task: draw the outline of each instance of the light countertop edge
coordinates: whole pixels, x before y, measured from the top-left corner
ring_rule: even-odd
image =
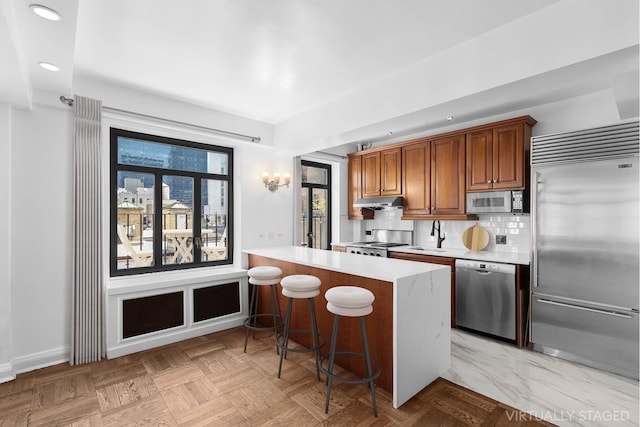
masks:
[[[444,268],[449,269],[448,266],[386,258],[364,256],[333,251],[292,246],[283,246],[279,247],[251,248],[241,250],[244,254],[252,254],[268,258],[305,265],[358,276],[395,283],[401,278],[410,277]]]

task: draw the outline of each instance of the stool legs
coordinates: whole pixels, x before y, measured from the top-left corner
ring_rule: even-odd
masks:
[[[309,298],[311,323],[313,334],[313,344],[315,349],[315,359],[317,376],[318,382],[320,379],[319,359],[320,357],[320,349],[318,337],[317,323],[316,320],[315,306],[313,298]]]
[[[257,326],[257,319],[261,316],[269,316],[269,314],[262,315],[257,313],[259,300],[259,285],[253,285],[253,292],[251,296],[249,308],[249,317],[245,322],[245,335],[244,352],[246,353],[248,338],[250,329],[253,330],[253,338],[255,339],[256,330],[263,328]],[[279,354],[277,335],[278,330],[282,325],[278,322],[282,319],[279,299],[277,296],[277,292],[276,285],[267,285],[270,287],[271,297],[271,316],[273,320],[273,328],[265,327],[266,330],[274,330],[276,348],[276,352]]]
[[[282,369],[283,359],[287,356],[289,337],[290,332],[292,307],[294,298],[288,298],[286,315],[283,334],[282,335],[282,350],[280,353],[280,359],[278,373],[277,377],[280,378]],[[316,318],[315,307],[313,298],[308,298],[310,309],[311,331],[310,331],[313,338],[313,350],[315,354],[317,378],[320,381],[320,370],[319,366],[320,350]],[[299,351],[309,351],[307,350],[296,350]],[[323,337],[323,346],[325,341]]]
[[[293,302],[293,298],[288,298],[287,309],[286,313],[285,324],[282,338],[283,342],[283,347],[280,353],[280,359],[278,373],[277,378],[280,378],[281,376],[282,365],[284,357],[286,357],[286,353],[288,346],[289,335],[291,316]]]
[[[340,315],[335,315],[334,320],[332,336],[331,341],[329,362],[328,371],[329,375],[327,377],[327,394],[325,408],[325,414],[328,414],[328,410],[330,399],[332,383],[332,380],[335,356],[338,328]]]
[[[377,418],[377,409],[375,395],[375,389],[372,375],[371,360],[369,351],[367,334],[366,330],[366,326],[365,317],[361,315],[360,320],[361,330],[363,343],[363,347],[365,355],[366,366],[367,372],[367,376],[369,379],[369,387],[371,391],[372,401],[373,408],[374,414]]]
[[[372,367],[372,358],[370,357],[365,320],[365,316],[360,316],[360,323],[363,346],[363,353],[358,353],[350,351],[336,351],[336,343],[338,335],[338,330],[340,315],[334,314],[334,322],[330,349],[328,370],[322,372],[327,373],[327,393],[325,405],[325,413],[328,413],[332,384],[334,377],[339,381],[350,383],[362,383],[367,382],[371,392],[374,416],[378,416],[375,393],[374,379],[378,377],[380,373],[380,365],[375,361],[378,370],[374,375]],[[334,375],[333,373],[335,358],[335,354],[350,354],[364,356],[366,365],[367,377],[363,379],[351,380]],[[325,360],[328,356],[324,356],[322,360]]]
[[[257,307],[258,291],[257,287],[254,285],[252,289],[252,293],[249,308],[249,319],[246,320],[248,325],[253,319],[253,327],[255,328],[257,320],[257,317],[254,316],[257,310],[256,307]],[[249,328],[245,326],[245,334],[244,353],[246,353],[248,338],[249,332]],[[255,340],[255,329],[253,329],[254,338]]]

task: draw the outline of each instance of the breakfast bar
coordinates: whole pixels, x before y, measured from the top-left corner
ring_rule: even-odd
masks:
[[[393,405],[396,409],[449,369],[451,345],[450,316],[450,266],[439,265],[376,257],[365,257],[351,254],[293,246],[243,249],[242,266],[246,268],[269,265],[281,268],[284,276],[295,274],[307,274],[319,277],[322,283],[320,296],[316,297],[316,302],[319,333],[330,338],[333,318],[325,307],[324,293],[331,287],[351,285],[369,289],[375,296],[372,315],[367,317],[367,325],[371,355],[381,364],[381,374],[376,383],[379,387],[393,394]],[[361,345],[357,323],[340,322],[349,331],[338,340],[338,347],[356,348]],[[292,328],[306,324],[308,316],[303,307],[297,311],[294,306],[292,317]],[[337,361],[344,369],[363,376],[360,366],[347,360]],[[307,337],[302,336],[295,341],[307,348],[310,344]],[[328,353],[329,343],[322,350],[323,355]]]

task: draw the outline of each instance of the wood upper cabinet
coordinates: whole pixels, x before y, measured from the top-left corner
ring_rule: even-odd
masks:
[[[478,191],[512,189],[525,189],[528,175],[528,156],[531,134],[531,127],[536,121],[528,117],[517,121],[508,121],[490,128],[482,129],[467,133],[467,146],[466,150],[467,170],[466,187],[467,191]]]
[[[529,184],[529,159],[531,128],[537,121],[528,115],[511,119],[470,128],[394,144],[384,148],[373,149],[349,154],[349,219],[363,219],[363,212],[368,211],[371,216],[373,211],[352,208],[352,203],[360,197],[404,196],[402,219],[439,219],[462,220],[478,219],[475,215],[466,215],[466,192],[506,189],[526,189]]]
[[[465,170],[465,134],[459,134],[431,140],[431,215],[464,215],[466,211]]]
[[[412,144],[402,147],[402,187],[404,190],[403,213],[403,217],[431,215],[431,141],[423,141],[423,142]]]
[[[401,179],[401,147],[385,150],[380,152],[381,158],[381,187],[380,196],[397,196],[402,194]]]
[[[362,191],[363,197],[375,197],[401,195],[401,149],[399,147],[391,149],[373,152],[362,155]]]
[[[350,154],[348,157],[348,219],[372,219],[374,215],[372,210],[353,207],[353,203],[362,197],[362,156],[357,154]]]
[[[452,219],[466,214],[465,173],[465,137],[462,133],[429,141],[424,139],[419,142],[406,145],[402,147],[402,185],[404,197],[403,219],[418,219],[429,216],[450,216]]]

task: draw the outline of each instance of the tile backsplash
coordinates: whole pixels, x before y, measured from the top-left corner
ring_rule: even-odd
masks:
[[[489,244],[485,250],[495,252],[526,253],[530,251],[529,241],[530,237],[530,214],[488,214],[479,216],[479,221],[453,221],[441,220],[441,230],[446,236],[442,244],[442,248],[457,249],[466,249],[462,241],[463,232],[477,223],[488,231],[490,235]],[[384,210],[376,211],[374,219],[364,221],[365,230],[380,229],[413,230],[413,239],[415,245],[435,248],[437,244],[437,236],[430,236],[433,220],[417,220],[413,221],[401,220],[402,209]],[[496,235],[506,235],[506,244],[496,244]]]

